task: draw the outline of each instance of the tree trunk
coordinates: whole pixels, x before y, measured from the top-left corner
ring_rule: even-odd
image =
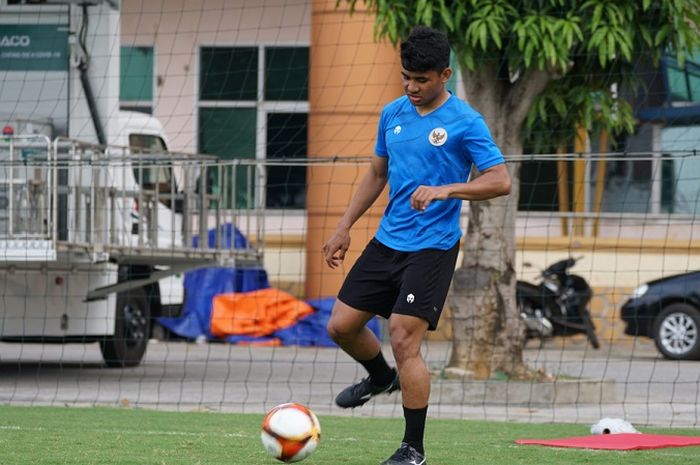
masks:
[[[470,203],[469,222],[463,245],[463,263],[455,273],[448,300],[452,312],[453,334],[452,354],[447,369],[451,368],[476,379],[488,379],[494,371],[500,371],[512,378],[527,377],[531,371],[523,361],[523,349],[525,341],[525,328],[516,305],[515,244],[515,223],[519,194],[519,163],[509,163],[512,180],[510,196]],[[536,97],[542,93],[553,77],[545,70],[529,69],[514,81],[502,72],[505,65],[498,67],[493,63],[488,63],[472,71],[462,67],[463,85],[468,100],[484,117],[491,130],[493,138],[505,155],[522,155],[521,127]]]
[[[448,300],[452,313],[453,335],[453,349],[448,367],[466,370],[474,379],[488,379],[494,371],[501,371],[512,377],[520,377],[528,370],[523,361],[524,327],[515,303],[515,220],[517,209],[519,185],[519,166],[510,163],[509,168],[512,178],[512,190],[510,196],[470,203],[469,222],[463,245],[463,264],[456,270]],[[499,144],[504,153],[522,153],[519,141],[512,141],[506,144]]]

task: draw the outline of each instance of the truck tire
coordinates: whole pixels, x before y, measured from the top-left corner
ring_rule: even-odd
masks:
[[[143,288],[137,288],[123,292],[117,294],[114,335],[106,338],[100,342],[101,351],[105,362],[108,367],[134,367],[140,363],[145,353],[150,336],[150,310],[146,293]]]
[[[665,358],[675,360],[700,360],[700,311],[692,305],[685,303],[672,303],[664,308],[655,319],[653,330],[653,337],[658,350]]]

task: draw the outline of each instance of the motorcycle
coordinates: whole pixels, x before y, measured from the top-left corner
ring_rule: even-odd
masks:
[[[569,269],[573,267],[581,257],[561,260],[551,265],[540,273],[541,282],[537,285],[521,280],[517,280],[516,300],[520,314],[526,325],[526,335],[528,339],[538,338],[542,341],[555,336],[569,336],[577,334],[586,334],[588,340],[593,348],[598,349],[600,345],[589,309],[589,304],[592,297],[592,290],[586,280],[580,276],[569,273]],[[523,265],[529,268],[529,262]]]

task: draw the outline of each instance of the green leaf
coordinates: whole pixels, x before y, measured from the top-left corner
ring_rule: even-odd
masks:
[[[439,10],[443,21],[449,31],[454,30],[454,24],[452,20],[451,14],[445,4],[444,0],[440,0],[440,5]]]
[[[667,24],[659,28],[654,38],[654,45],[656,46],[660,46],[665,42],[671,31],[671,26]]]
[[[491,37],[497,48],[497,49],[501,49],[502,45],[499,28],[495,20],[491,20],[486,23],[488,24]]]
[[[644,42],[649,46],[653,46],[654,41],[651,35],[651,33],[649,29],[646,25],[640,25],[639,30],[640,35],[641,35]]]
[[[554,47],[554,46],[550,40],[545,40],[543,43],[544,55],[546,59],[546,61],[552,64],[556,63],[556,53]]]
[[[455,27],[455,31],[457,29],[457,25],[460,25],[466,13],[466,8],[464,4],[465,3],[459,2],[456,6],[454,18]]]
[[[530,67],[532,64],[532,58],[534,51],[534,44],[531,40],[530,42],[527,42],[523,51],[524,53],[524,62],[526,67]]]
[[[552,103],[556,111],[559,115],[559,116],[563,116],[567,113],[568,109],[566,105],[566,104],[561,96],[555,96],[555,97],[552,101]]]
[[[479,39],[481,46],[482,50],[486,51],[487,47],[488,33],[488,24],[486,21],[482,21],[480,25],[479,32]]]
[[[474,58],[473,54],[470,53],[466,53],[464,57],[467,68],[473,71],[474,70],[476,69],[475,64]]]
[[[433,6],[429,5],[429,7],[425,9],[424,20],[424,24],[431,26],[433,22],[433,15],[434,11]]]

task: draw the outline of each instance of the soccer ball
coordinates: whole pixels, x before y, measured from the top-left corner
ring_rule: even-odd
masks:
[[[262,423],[261,440],[266,451],[280,461],[288,463],[301,461],[312,453],[316,449],[320,439],[320,424],[316,416],[309,408],[297,403],[285,403],[272,408],[265,416]]]

